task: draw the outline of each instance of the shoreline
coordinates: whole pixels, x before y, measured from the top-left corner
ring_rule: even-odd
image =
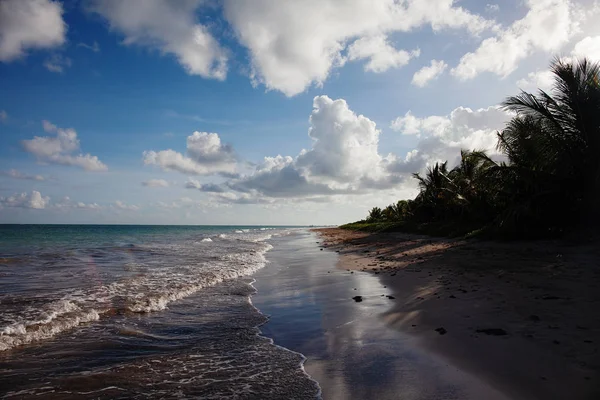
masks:
[[[321,251],[319,236],[307,230],[288,237],[275,239],[274,248],[268,254],[270,265],[254,274],[256,293],[252,297],[252,304],[270,319],[260,327],[262,336],[270,338],[278,345],[306,357],[305,371],[320,386],[323,400],[357,400],[370,399],[389,400],[401,398],[431,400],[447,399],[476,400],[512,400],[474,374],[449,364],[445,359],[418,345],[414,338],[390,327],[379,315],[393,310],[394,301],[388,298],[392,293],[376,275],[365,272],[350,272],[335,268],[340,258],[332,251]],[[353,297],[360,294],[366,298],[363,302],[354,302]]]
[[[478,376],[511,398],[526,399],[585,399],[600,398],[600,317],[597,311],[600,304],[600,255],[592,245],[573,246],[558,242],[534,242],[502,243],[433,238],[419,235],[396,233],[367,234],[334,228],[312,229],[322,238],[322,247],[339,253],[338,269],[362,271],[377,275],[384,286],[393,290],[394,307],[380,316],[388,326],[414,337],[420,345],[442,356],[452,364]]]

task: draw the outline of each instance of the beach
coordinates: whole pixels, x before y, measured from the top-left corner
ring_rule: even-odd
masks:
[[[58,399],[81,398],[334,399],[423,400],[598,399],[598,277],[594,247],[568,246],[559,243],[511,244],[460,241],[399,234],[363,234],[335,229],[312,230],[292,227],[254,227],[32,226],[6,228],[0,256],[2,325],[0,340],[0,398],[15,399],[42,398]]]
[[[392,307],[380,315],[387,325],[415,339],[416,345],[443,357],[448,363],[473,374],[510,399],[594,399],[600,396],[600,356],[598,346],[600,342],[600,314],[596,311],[600,302],[600,276],[598,247],[591,243],[585,245],[560,242],[518,242],[506,243],[442,239],[398,233],[367,234],[338,229],[318,229],[323,248],[339,254],[338,268],[348,271],[365,271],[378,277],[394,298]],[[365,303],[373,300],[371,295],[359,292]]]

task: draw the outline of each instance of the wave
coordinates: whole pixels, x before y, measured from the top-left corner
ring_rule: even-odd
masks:
[[[212,239],[210,238],[204,238],[200,241],[203,242],[212,242]]]
[[[0,332],[0,351],[4,351],[20,345],[28,344],[32,342],[50,338],[61,332],[75,327],[85,323],[98,320],[100,316],[97,310],[93,309],[83,310],[76,304],[67,300],[59,300],[61,301],[51,303],[48,307],[48,311],[43,312],[40,320],[27,321],[14,323],[3,328]]]
[[[257,238],[247,238],[243,241],[224,240],[221,246],[210,246],[197,262],[189,262],[189,258],[197,254],[197,247],[168,243],[155,247],[160,251],[168,251],[173,260],[188,261],[188,263],[163,266],[161,258],[157,264],[156,257],[150,258],[157,265],[146,265],[140,269],[134,268],[136,275],[122,278],[114,282],[86,289],[78,288],[42,305],[15,313],[4,320],[9,323],[5,327],[0,326],[0,352],[19,346],[50,338],[62,332],[73,329],[78,326],[117,314],[138,313],[147,313],[166,309],[170,303],[187,297],[206,287],[213,286],[223,281],[249,275],[266,265],[265,253],[273,247],[265,241],[269,235],[261,235]],[[123,264],[123,270],[130,271],[133,264]],[[213,241],[209,238],[203,238],[203,242]]]

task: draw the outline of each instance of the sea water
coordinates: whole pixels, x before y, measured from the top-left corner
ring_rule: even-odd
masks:
[[[266,264],[265,253],[271,249],[270,238],[295,233],[296,228],[220,226],[0,225],[0,398],[187,398],[314,398],[319,396],[319,387],[303,370],[303,356],[278,346],[260,335],[259,326],[267,320],[250,302],[254,291],[251,275]]]

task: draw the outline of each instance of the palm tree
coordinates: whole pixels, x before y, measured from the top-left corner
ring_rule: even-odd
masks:
[[[370,210],[369,214],[367,218],[367,222],[378,222],[382,220],[383,218],[383,213],[380,207],[374,207]]]
[[[564,209],[564,201],[568,202],[568,213],[579,208],[581,217],[594,224],[600,219],[600,105],[600,88],[598,81],[600,66],[585,59],[573,61],[555,59],[550,68],[555,77],[555,82],[551,95],[541,90],[537,95],[524,92],[505,101],[502,106],[507,110],[517,114],[499,136],[499,148],[508,156],[511,176],[520,183],[514,206],[521,206],[528,202],[530,208],[546,204],[552,197]]]

